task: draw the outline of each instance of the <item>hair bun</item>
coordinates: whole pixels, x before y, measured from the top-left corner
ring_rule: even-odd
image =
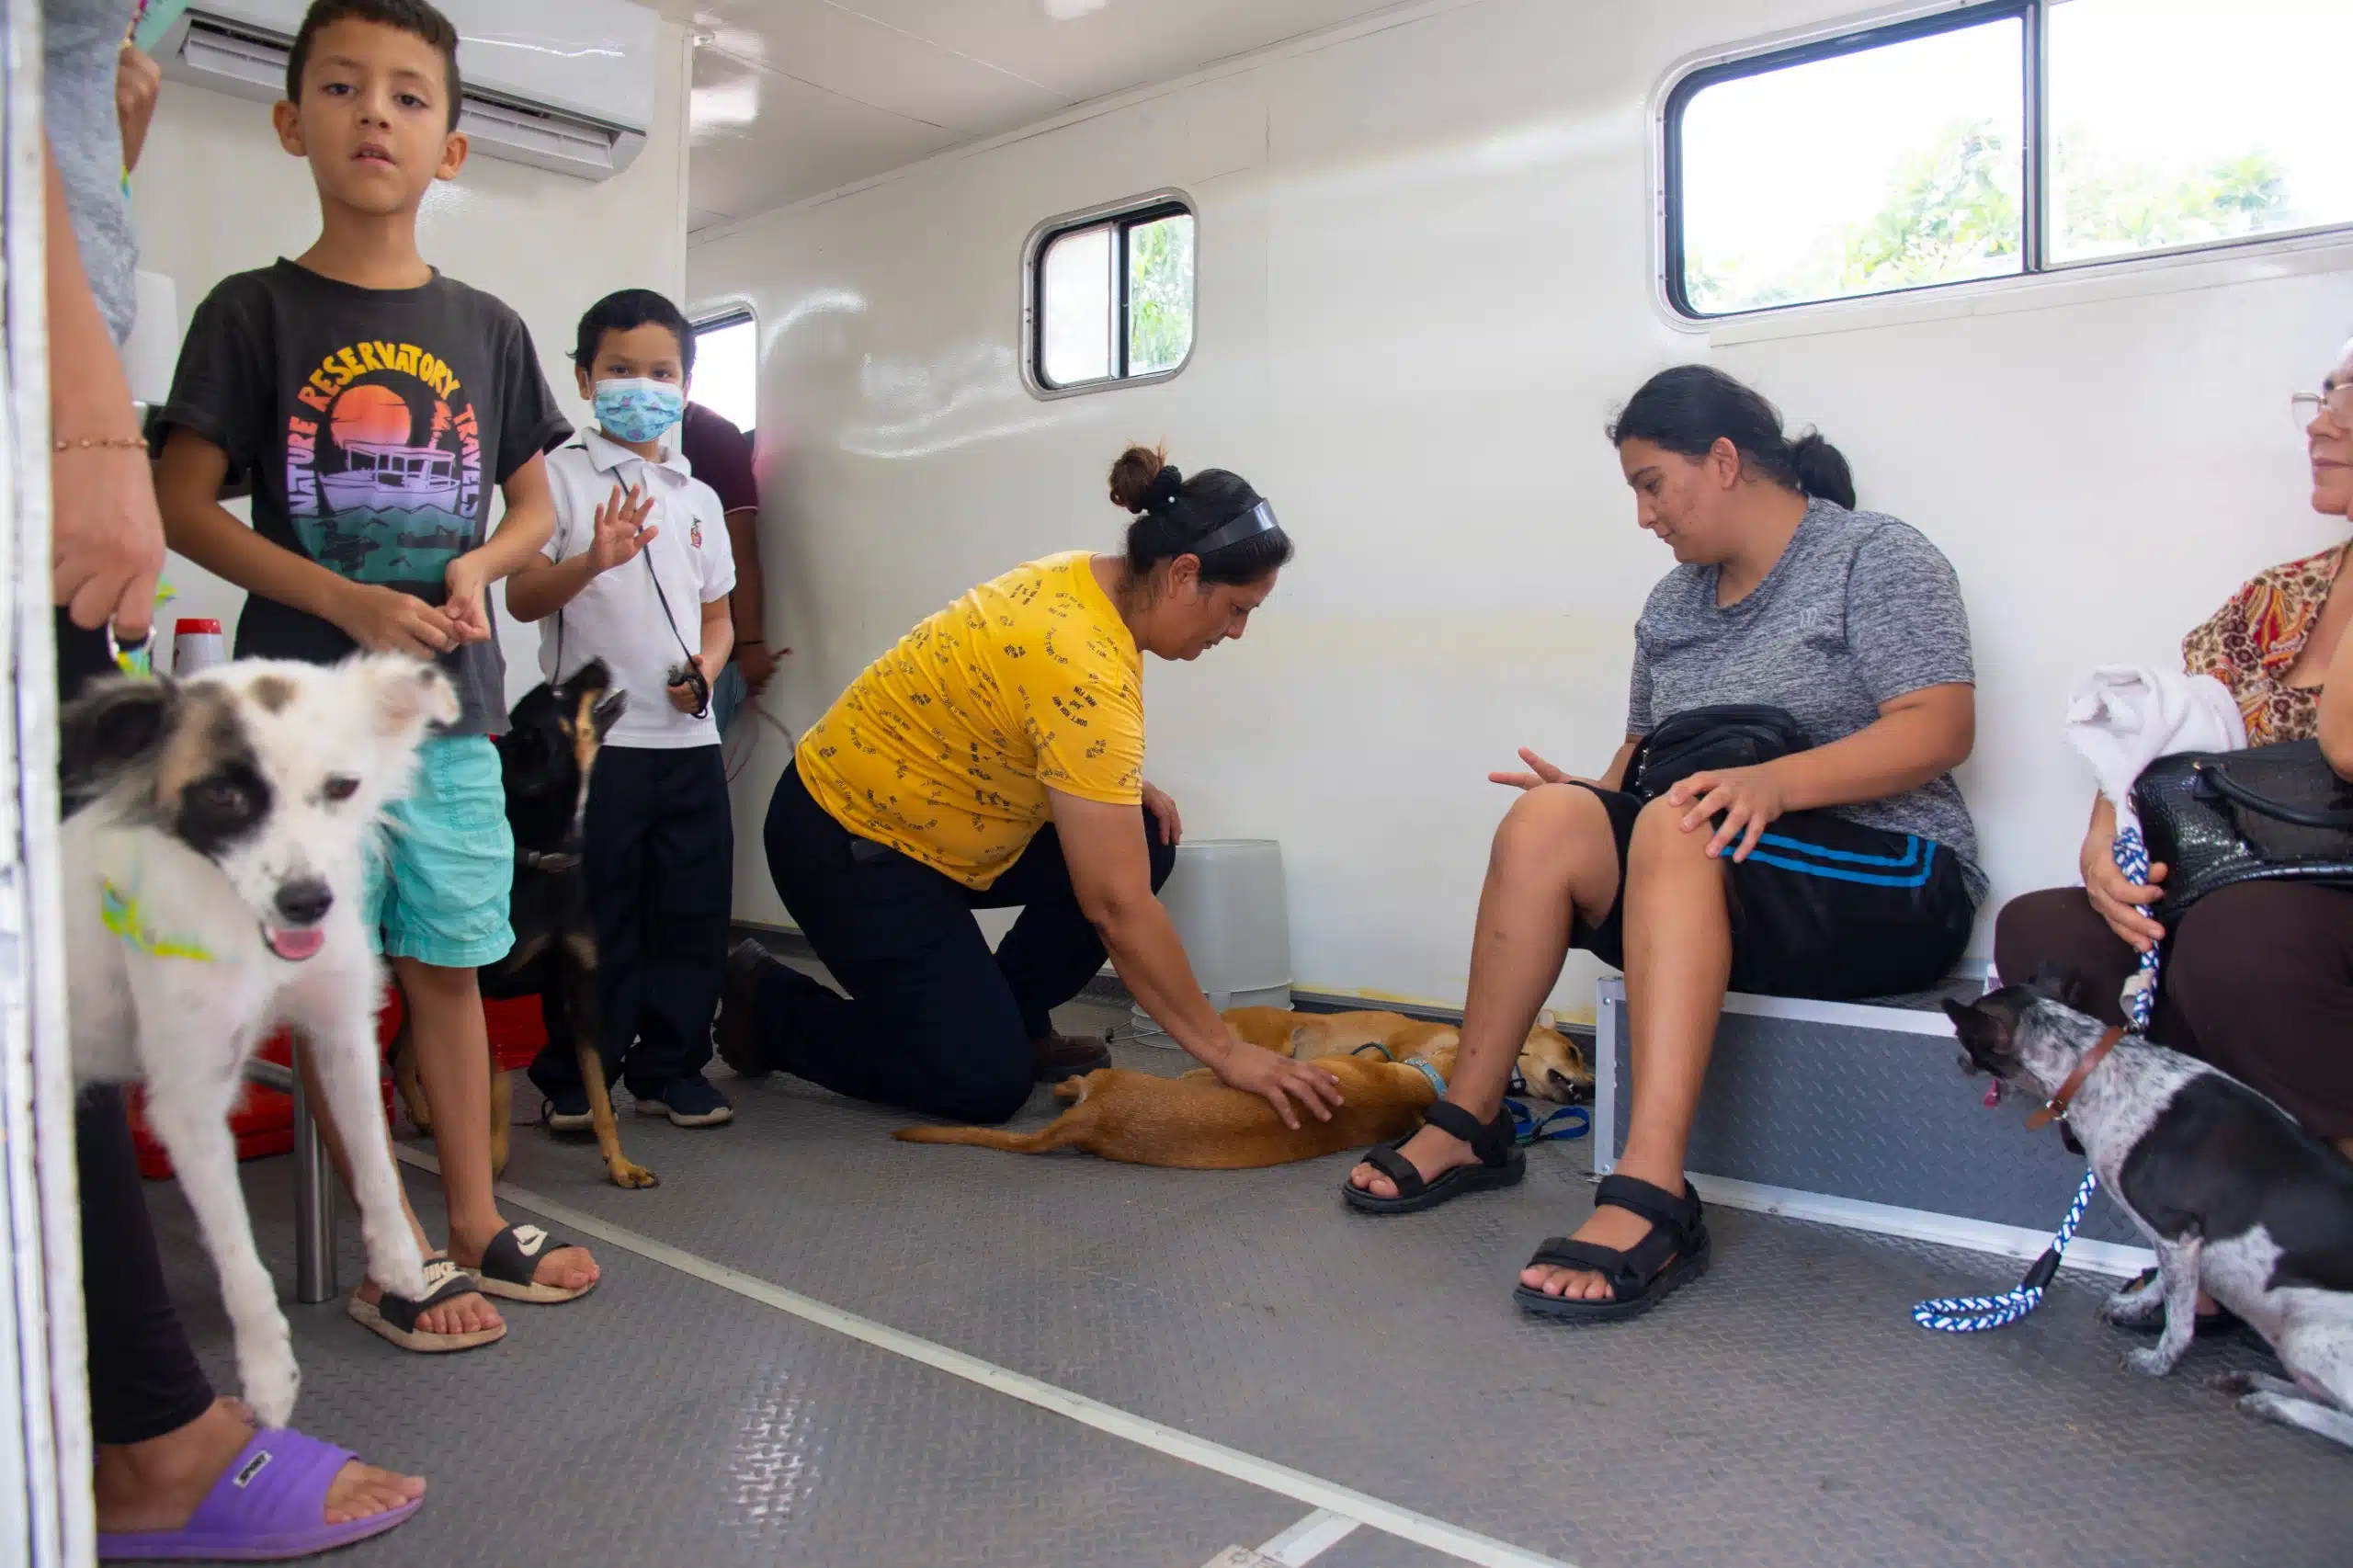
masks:
[[[1141,499],[1142,509],[1148,513],[1161,516],[1174,509],[1181,497],[1184,476],[1180,469],[1174,464],[1164,464],[1154,477]]]

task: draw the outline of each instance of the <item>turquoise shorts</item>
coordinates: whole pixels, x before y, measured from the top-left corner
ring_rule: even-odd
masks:
[[[486,736],[430,739],[420,750],[415,781],[408,796],[389,807],[380,853],[369,858],[362,913],[374,951],[451,969],[476,969],[504,959],[514,943],[508,911],[514,868],[514,844],[506,815],[501,765],[496,748]]]

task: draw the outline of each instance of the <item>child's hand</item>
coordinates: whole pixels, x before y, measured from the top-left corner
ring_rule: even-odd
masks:
[[[692,716],[701,708],[705,699],[698,695],[696,687],[687,681],[668,686],[666,690],[669,700],[680,712]],[[693,668],[703,676],[707,686],[709,676],[700,654],[691,655],[689,661]]]
[[[658,533],[658,528],[642,527],[654,504],[650,493],[642,495],[634,486],[625,494],[617,483],[608,501],[596,509],[594,533],[588,554],[592,570],[599,575],[635,558]]]
[[[460,640],[449,616],[409,594],[383,586],[351,583],[346,585],[334,622],[363,648],[371,652],[396,652],[427,659],[456,647]]]
[[[477,551],[452,560],[445,573],[448,593],[443,608],[454,635],[460,643],[487,642],[492,635],[487,607],[488,567]]]

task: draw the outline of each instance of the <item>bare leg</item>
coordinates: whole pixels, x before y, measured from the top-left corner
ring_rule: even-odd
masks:
[[[495,1307],[476,1291],[455,1294],[419,1314],[418,1326],[423,1332],[438,1335],[462,1335],[496,1329],[503,1321]],[[309,1045],[298,1036],[295,1060],[314,1112],[315,1122],[347,1192],[352,1190],[352,1168],[340,1130],[336,1125],[314,1070]],[[395,1187],[402,1212],[415,1237],[421,1253],[428,1258],[438,1256],[414,1213],[404,1182],[396,1182]],[[358,1290],[360,1299],[372,1304],[381,1301],[384,1288],[372,1278],[366,1278]]]
[[[435,1126],[449,1224],[449,1254],[461,1267],[478,1267],[484,1248],[506,1224],[496,1210],[491,1165],[489,1045],[475,971],[426,964],[398,957],[392,963],[415,1021],[415,1050]],[[597,1280],[598,1269],[585,1249],[569,1247],[544,1254],[534,1271],[536,1282],[565,1289],[583,1289]]]
[[[1618,860],[1612,826],[1598,796],[1579,786],[1552,785],[1527,791],[1513,806],[1495,835],[1478,917],[1461,1042],[1447,1098],[1486,1122],[1495,1115],[1521,1046],[1558,978],[1567,952],[1573,912],[1582,911],[1590,923],[1606,918],[1617,893]],[[1402,1146],[1426,1180],[1476,1159],[1464,1142],[1427,1124]],[[1352,1184],[1381,1198],[1396,1197],[1395,1183],[1367,1164],[1352,1170]]]
[[[385,1124],[381,1115],[379,1060],[371,1006],[373,984],[372,972],[313,993],[300,1020],[305,1044],[303,1082],[311,1104],[329,1107],[336,1121],[340,1173],[358,1205],[369,1274],[410,1300],[426,1294],[421,1244],[415,1235],[414,1217],[407,1211]]]
[[[1731,931],[1724,885],[1728,862],[1706,856],[1708,831],[1682,832],[1679,811],[1660,801],[1642,812],[1630,845],[1624,925],[1632,1089],[1627,1147],[1615,1170],[1680,1195],[1687,1144],[1731,971]],[[1568,1300],[1606,1301],[1613,1294],[1605,1278],[1586,1271],[1533,1266],[1521,1273],[1523,1284]],[[1651,1221],[1628,1210],[1601,1207],[1573,1238],[1616,1250],[1631,1247],[1652,1230]]]
[[[181,1529],[255,1433],[252,1416],[236,1400],[222,1399],[195,1421],[156,1438],[128,1445],[98,1444],[96,1453],[93,1488],[98,1530],[106,1534]],[[426,1482],[362,1464],[355,1460],[343,1466],[326,1494],[323,1523],[341,1524],[387,1512],[424,1494]]]

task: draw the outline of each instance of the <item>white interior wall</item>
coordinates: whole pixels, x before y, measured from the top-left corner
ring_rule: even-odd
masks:
[[[1148,676],[1151,777],[1179,800],[1191,835],[1279,838],[1287,859],[1295,971],[1302,987],[1460,1005],[1487,842],[1507,800],[1484,776],[1529,744],[1574,771],[1597,771],[1620,736],[1632,621],[1669,554],[1640,530],[1600,426],[1649,372],[1713,357],[1847,450],[1866,503],[1919,525],[1955,562],[1972,608],[1981,680],[1979,751],[1963,773],[1999,897],[2071,878],[2090,788],[2057,728],[2065,687],[2097,663],[2175,664],[2179,637],[2255,569],[2325,544],[2285,399],[2315,380],[2353,324],[2353,247],[1905,301],[1705,335],[1676,324],[1654,301],[1651,138],[1655,87],[1682,57],[1842,13],[1836,1],[1472,0],[1427,6],[717,233],[689,252],[690,293],[700,306],[745,301],[760,315],[771,640],[795,649],[768,700],[798,729],[911,624],[977,580],[1054,549],[1114,547],[1124,517],[1103,502],[1103,472],[1123,442],[1166,438],[1179,465],[1233,467],[1274,499],[1302,553],[1243,642]],[[1039,403],[1017,378],[1021,244],[1041,217],[1165,186],[1188,189],[1199,207],[1199,336],[1191,367],[1168,384]],[[787,748],[767,736],[738,787],[738,915],[786,922],[759,854],[759,818]],[[1592,965],[1574,959],[1555,997],[1567,1013],[1590,1017]]]
[[[685,288],[688,45],[684,28],[665,23],[653,68],[659,75],[654,120],[641,153],[627,172],[597,184],[473,153],[456,182],[433,187],[419,218],[424,257],[449,276],[494,294],[523,315],[560,403],[577,424],[585,416],[567,358],[577,318],[594,301],[620,287],[650,287],[679,298]],[[267,106],[168,82],[132,187],[145,270],[172,278],[182,323],[222,278],[304,252],[318,235],[318,207],[307,165],[279,148]],[[212,616],[231,629],[244,594],[175,555],[166,574],[178,595],[165,618]],[[505,613],[501,588],[499,619],[511,700],[537,682],[538,630],[517,627]]]

